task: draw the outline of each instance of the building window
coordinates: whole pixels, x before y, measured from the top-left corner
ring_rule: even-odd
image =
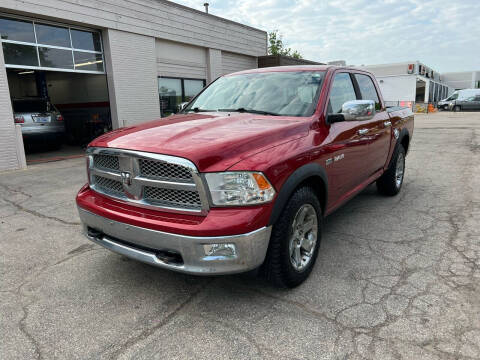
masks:
[[[164,117],[177,113],[180,109],[182,103],[188,102],[200,92],[204,88],[206,83],[205,80],[162,77],[161,77],[158,80],[158,84],[160,104],[161,116]]]
[[[28,68],[46,70],[56,70],[77,72],[104,73],[104,62],[101,41],[101,37],[99,32],[76,29],[66,26],[48,24],[11,18],[0,17],[0,32],[6,68]]]

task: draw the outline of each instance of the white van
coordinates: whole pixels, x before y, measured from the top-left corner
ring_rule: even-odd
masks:
[[[456,91],[447,98],[438,102],[437,104],[437,108],[440,109],[445,110],[449,109],[452,110],[454,105],[454,102],[458,100],[458,101],[462,101],[475,96],[480,95],[480,89],[464,89],[462,90],[458,90]]]

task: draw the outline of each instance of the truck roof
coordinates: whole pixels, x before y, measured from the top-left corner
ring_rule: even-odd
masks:
[[[305,71],[327,71],[331,69],[338,69],[353,70],[362,72],[371,73],[367,70],[359,68],[348,66],[324,65],[295,65],[291,66],[282,66],[259,68],[246,70],[233,73],[226,75],[227,76],[242,74],[254,73],[275,72],[282,72]]]

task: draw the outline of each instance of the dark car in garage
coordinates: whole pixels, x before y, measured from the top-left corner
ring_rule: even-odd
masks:
[[[16,98],[12,99],[12,104],[14,115],[14,120],[15,124],[21,125],[22,133],[25,143],[41,143],[48,147],[57,148],[61,146],[65,133],[65,123],[62,115],[48,99],[37,97],[31,97],[29,98]]]

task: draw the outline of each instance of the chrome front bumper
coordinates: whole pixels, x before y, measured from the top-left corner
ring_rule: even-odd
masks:
[[[237,235],[209,237],[197,237],[174,234],[134,226],[104,218],[79,207],[79,215],[84,227],[84,232],[88,239],[112,251],[123,255],[152,265],[171,270],[186,273],[200,275],[219,275],[245,272],[254,269],[262,264],[265,258],[271,233],[271,227],[264,227],[250,233]],[[204,245],[211,244],[235,244],[235,253],[228,255],[207,255]]]

